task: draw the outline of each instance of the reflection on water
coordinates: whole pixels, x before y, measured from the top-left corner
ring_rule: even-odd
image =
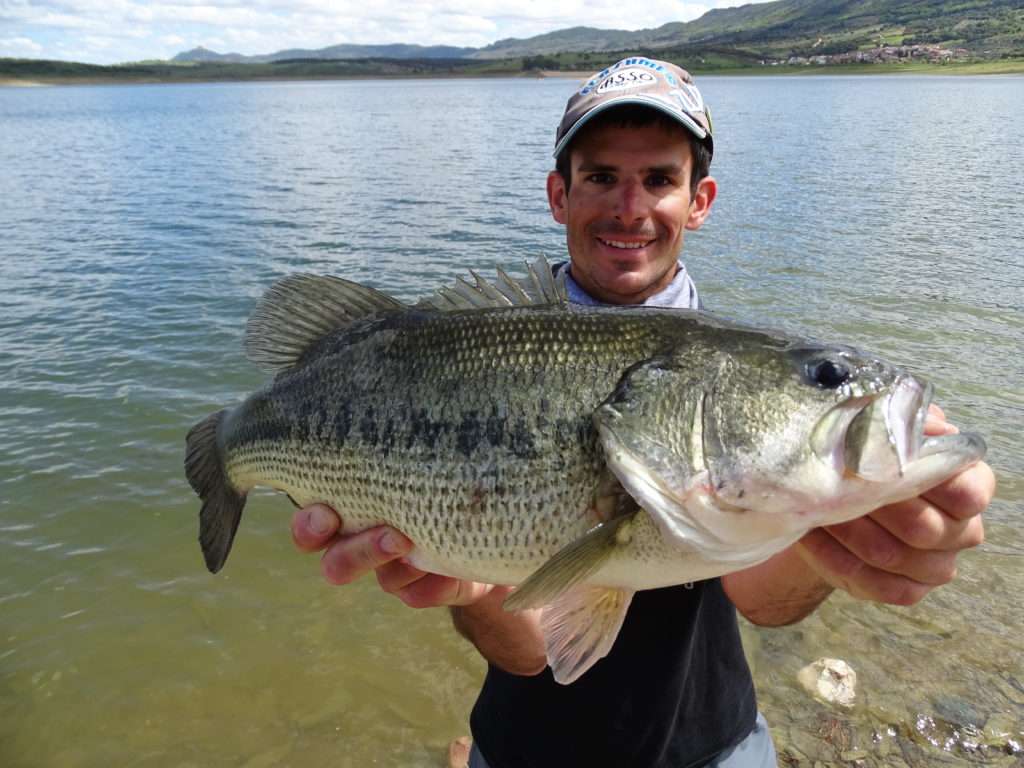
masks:
[[[297,270],[343,274],[409,299],[471,267],[512,269],[539,253],[562,255],[561,233],[545,213],[542,194],[555,121],[572,86],[567,81],[490,80],[0,89],[0,435],[0,765],[24,766],[144,765],[439,765],[448,741],[462,732],[484,665],[451,631],[443,611],[411,612],[367,583],[339,590],[319,581],[315,558],[294,555],[286,530],[291,507],[280,497],[259,494],[251,503],[229,568],[215,578],[205,573],[195,540],[197,507],[180,471],[184,433],[195,420],[259,385],[263,377],[241,357],[241,333],[254,300],[276,277]],[[726,315],[865,346],[929,376],[951,419],[984,433],[1001,483],[983,547],[963,557],[959,580],[910,610],[868,605],[837,595],[809,620],[785,630],[743,629],[761,700],[784,759],[792,765],[1019,765],[1024,741],[1024,642],[1019,631],[1024,555],[1017,524],[1024,492],[1021,284],[1020,144],[1005,141],[1021,121],[1020,78],[706,78],[702,85],[716,112],[715,174],[722,190],[709,226],[687,241],[688,263],[709,305]],[[846,659],[858,672],[858,701],[848,712],[815,702],[795,683],[797,670],[822,655]]]

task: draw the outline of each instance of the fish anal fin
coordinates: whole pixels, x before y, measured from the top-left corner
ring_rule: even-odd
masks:
[[[634,592],[630,590],[592,586],[578,586],[564,594],[542,611],[540,622],[545,644],[546,655],[555,680],[562,685],[572,683],[610,651],[621,628]]]
[[[334,331],[342,329],[361,319],[383,313],[403,310],[407,305],[375,289],[337,277],[306,274],[295,274],[283,278],[268,289],[248,320],[245,339],[245,352],[250,360],[269,372],[276,372],[294,367],[299,364],[303,355],[319,341]]]
[[[505,599],[503,608],[514,611],[548,606],[566,592],[597,572],[608,560],[618,548],[628,545],[631,538],[630,527],[636,512],[598,524],[585,535],[561,549],[546,562]]]

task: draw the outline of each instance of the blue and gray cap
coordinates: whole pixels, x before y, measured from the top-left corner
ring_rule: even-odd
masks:
[[[629,57],[593,75],[576,93],[570,97],[556,135],[554,155],[558,156],[582,127],[594,117],[608,109],[622,105],[642,105],[658,110],[678,121],[713,151],[712,130],[710,111],[688,72],[674,64],[642,57]]]

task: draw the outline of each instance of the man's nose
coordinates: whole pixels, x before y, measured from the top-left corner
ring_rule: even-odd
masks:
[[[628,225],[645,218],[649,215],[650,206],[647,192],[641,180],[633,179],[626,179],[619,186],[615,209],[616,218]]]

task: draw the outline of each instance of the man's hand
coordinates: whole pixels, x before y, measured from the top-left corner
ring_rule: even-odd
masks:
[[[992,500],[996,480],[989,465],[980,462],[915,498],[880,508],[860,519],[812,530],[797,543],[797,550],[806,563],[830,585],[844,590],[859,598],[900,605],[910,605],[920,601],[932,588],[948,583],[956,576],[956,556],[963,550],[977,546],[985,539],[981,514]],[[956,428],[946,422],[942,410],[933,405],[925,429],[927,435],[955,434]]]
[[[325,580],[338,585],[351,583],[370,571],[374,571],[381,588],[414,608],[450,606],[455,629],[474,644],[484,658],[514,674],[535,675],[546,667],[543,638],[539,626],[539,611],[507,612],[501,605],[512,588],[457,579],[424,572],[410,565],[402,559],[412,550],[412,543],[398,531],[385,525],[350,535],[339,534],[341,520],[333,510],[323,504],[314,504],[295,512],[291,526],[293,540],[300,550],[311,553],[322,550],[321,569]]]
[[[911,605],[921,600],[929,591],[952,580],[956,574],[956,556],[962,551],[979,545],[985,539],[981,514],[994,496],[995,477],[987,464],[982,461],[913,499],[882,507],[856,520],[812,530],[791,547],[759,565],[722,577],[725,590],[742,615],[758,625],[780,625],[796,622],[813,611],[837,587],[859,598],[897,605]],[[957,432],[938,407],[932,405],[925,428],[926,435],[939,435]]]
[[[378,582],[384,591],[394,595],[412,608],[468,605],[478,601],[492,589],[492,585],[461,580],[424,572],[411,566],[403,558],[412,550],[412,543],[398,531],[384,525],[350,535],[339,535],[340,517],[330,508],[321,504],[314,504],[297,511],[293,517],[291,527],[293,540],[298,548],[306,553],[324,550],[321,560],[321,568],[324,578],[333,585],[349,584],[370,571],[375,571]]]

